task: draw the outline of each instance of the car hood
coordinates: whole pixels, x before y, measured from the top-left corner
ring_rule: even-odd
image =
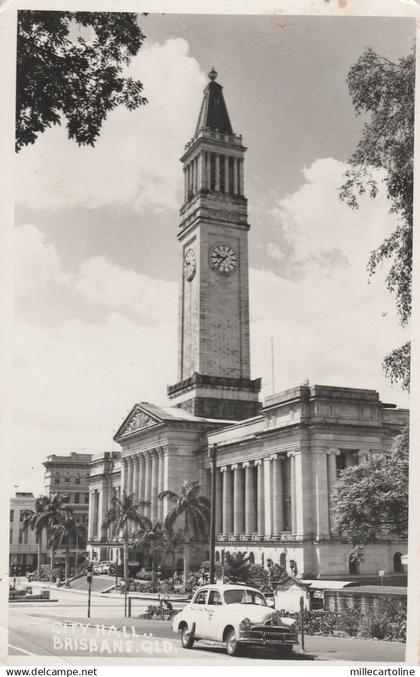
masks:
[[[240,622],[245,618],[248,618],[253,624],[264,623],[275,615],[278,620],[279,616],[273,608],[254,604],[245,604],[239,603],[237,604],[231,604],[226,607],[226,615],[231,618],[233,617]],[[275,625],[283,624],[277,621]]]

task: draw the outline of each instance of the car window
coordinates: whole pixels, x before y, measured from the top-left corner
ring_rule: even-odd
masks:
[[[211,590],[209,595],[208,604],[211,605],[222,605],[222,601],[221,596],[219,592],[215,590]]]
[[[255,604],[265,606],[267,606],[266,600],[262,594],[257,591],[246,589],[241,590],[235,589],[225,591],[224,595],[225,603],[228,604]]]
[[[197,604],[205,604],[206,601],[207,591],[205,590],[201,591],[199,591],[196,595],[194,599],[194,603]]]

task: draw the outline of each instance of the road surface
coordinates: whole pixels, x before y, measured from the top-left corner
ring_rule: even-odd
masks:
[[[9,604],[9,665],[29,663],[31,656],[45,656],[46,665],[49,657],[61,657],[65,664],[78,664],[83,657],[87,662],[99,664],[102,659],[127,659],[135,664],[159,663],[166,659],[173,663],[187,664],[193,660],[212,665],[225,664],[248,664],[257,665],[296,664],[305,661],[333,661],[339,664],[348,664],[357,661],[379,663],[402,662],[404,658],[404,645],[399,643],[365,640],[344,639],[314,636],[305,638],[305,652],[298,646],[292,658],[280,659],[268,650],[249,650],[241,656],[232,658],[226,655],[223,646],[207,642],[197,642],[191,650],[182,649],[179,639],[172,631],[170,622],[139,619],[149,602],[135,601],[132,619],[124,618],[124,601],[122,596],[92,595],[91,617],[87,619],[87,596],[85,592],[57,589],[50,592],[57,601],[48,603],[36,602]]]

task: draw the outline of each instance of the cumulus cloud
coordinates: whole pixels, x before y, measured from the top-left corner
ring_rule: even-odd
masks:
[[[266,252],[271,261],[279,264],[271,271],[251,271],[251,305],[253,353],[255,370],[266,375],[267,389],[270,384],[270,337],[274,338],[277,388],[289,387],[308,377],[313,382],[379,389],[383,398],[408,403],[397,387],[393,389],[385,377],[381,365],[382,358],[392,349],[407,340],[407,334],[399,326],[393,297],[385,290],[385,270],[380,270],[369,282],[366,267],[370,251],[377,247],[396,225],[395,215],[391,215],[385,193],[382,189],[375,200],[361,199],[359,210],[352,210],[338,199],[338,191],[346,165],[332,158],[317,160],[303,172],[305,180],[299,189],[276,202],[271,211],[279,226],[279,239],[267,244]],[[294,256],[285,256],[282,246],[283,237],[294,252]]]
[[[41,135],[34,146],[27,147],[17,156],[18,178],[17,201],[36,209],[55,209],[78,206],[95,208],[103,206],[129,204],[137,213],[150,206],[159,209],[179,207],[182,189],[179,162],[179,152],[194,127],[198,112],[191,109],[190,103],[205,84],[205,78],[196,60],[188,55],[189,44],[181,38],[172,38],[161,44],[145,44],[127,69],[129,75],[142,81],[149,104],[132,112],[121,107],[109,114],[95,148],[79,147],[67,138],[65,127],[54,127]]]
[[[27,224],[15,229],[15,258],[14,262],[15,280],[15,292],[18,297],[23,297],[36,295],[37,299],[40,292],[45,292],[50,284],[66,285],[69,281],[68,276],[63,272],[58,255],[54,246],[45,241],[45,237],[37,227]]]

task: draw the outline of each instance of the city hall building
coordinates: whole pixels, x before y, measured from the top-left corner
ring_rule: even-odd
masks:
[[[335,536],[331,513],[331,496],[337,477],[342,469],[388,451],[395,435],[408,420],[408,411],[381,402],[375,390],[304,384],[259,400],[261,380],[251,378],[250,363],[247,200],[244,194],[244,158],[246,149],[241,136],[234,133],[215,70],[210,71],[196,128],[181,157],[186,185],[177,237],[180,256],[180,291],[178,349],[178,382],[168,387],[169,407],[144,402],[136,403],[113,438],[122,450],[95,456],[90,464],[89,547],[93,559],[115,559],[119,546],[118,535],[102,526],[113,496],[129,493],[149,504],[143,511],[153,521],[163,521],[168,508],[167,501],[160,501],[157,494],[168,489],[178,493],[184,481],[200,481],[202,493],[210,497],[210,448],[216,446],[216,561],[223,551],[246,551],[257,564],[277,563],[298,575],[310,571],[323,575],[357,573],[349,564],[350,547]],[[359,573],[393,572],[406,549],[406,543],[383,540],[368,546]],[[198,564],[209,556],[206,545],[196,556]]]

